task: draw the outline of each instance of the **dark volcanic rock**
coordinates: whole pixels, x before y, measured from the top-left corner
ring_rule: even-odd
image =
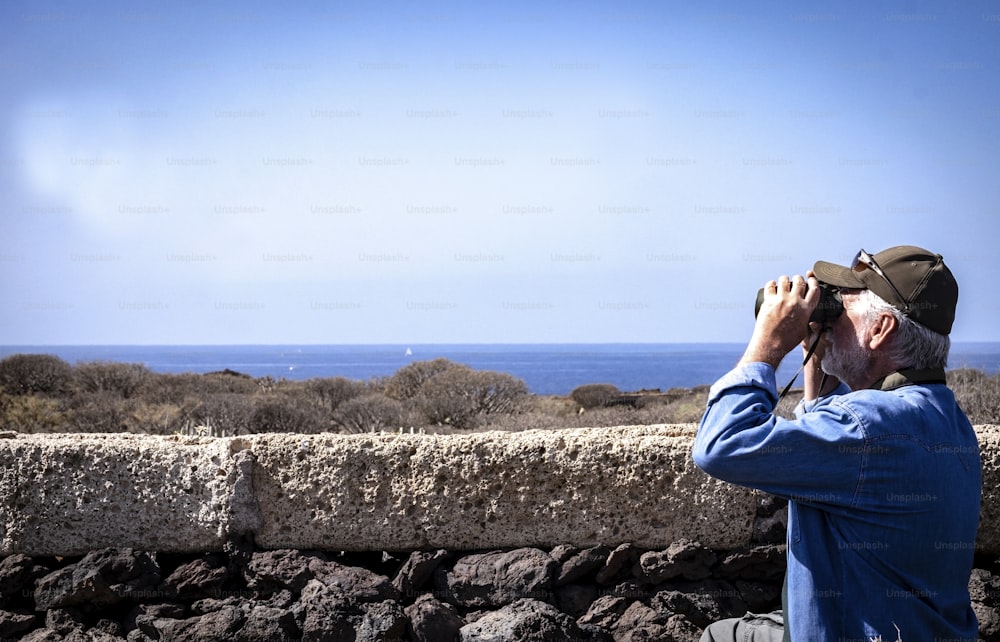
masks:
[[[403,608],[397,603],[391,600],[374,603],[367,603],[360,605],[361,614],[356,625],[356,642],[385,642],[401,640],[406,633],[408,621]]]
[[[558,562],[562,564],[579,552],[580,549],[574,546],[564,544],[562,545],[558,545],[549,551],[549,555]]]
[[[64,635],[76,630],[81,630],[85,628],[85,619],[80,609],[73,607],[68,607],[64,608],[56,608],[48,610],[45,614],[45,628]]]
[[[533,548],[522,548],[509,551],[497,551],[464,556],[458,560],[450,571],[439,572],[437,576],[438,592],[455,605],[475,608],[504,606],[522,598],[550,600],[550,590],[558,563],[543,551]]]
[[[570,584],[560,587],[555,590],[555,605],[563,612],[573,617],[580,617],[588,610],[591,604],[597,596],[598,590],[594,584],[580,583],[578,584]]]
[[[202,615],[219,611],[227,607],[232,607],[243,608],[245,603],[243,599],[235,596],[231,596],[223,599],[210,598],[206,598],[193,602],[190,606],[190,610],[193,615]]]
[[[623,597],[632,600],[645,600],[650,598],[656,592],[651,590],[650,585],[635,579],[628,579],[607,590],[605,594]]]
[[[605,595],[594,600],[587,612],[577,620],[580,625],[593,625],[611,631],[633,601],[621,596]]]
[[[12,611],[0,610],[0,640],[14,639],[15,634],[33,629],[36,625],[37,618],[34,614]]]
[[[676,590],[667,590],[657,593],[649,602],[651,607],[661,613],[683,615],[693,624],[703,628],[715,621],[726,618],[743,616],[748,610],[737,589],[730,584],[717,580],[705,580],[699,582],[679,585]]]
[[[185,615],[184,606],[177,604],[155,603],[153,604],[141,604],[135,607],[125,618],[123,624],[127,631],[137,630],[145,635],[155,635],[155,629],[151,623],[158,618],[182,619]]]
[[[1000,577],[984,569],[974,569],[970,577],[969,590],[973,608],[979,623],[979,634],[981,640],[1000,640],[1000,609],[997,608],[1000,595]]]
[[[782,544],[786,542],[787,522],[787,500],[764,494],[761,498],[758,505],[755,518],[752,537],[753,542],[763,544]]]
[[[783,580],[786,564],[786,546],[771,544],[736,550],[726,553],[719,564],[717,572],[720,577],[728,579],[744,579],[758,581]]]
[[[246,620],[241,630],[239,639],[248,642],[259,642],[293,640],[301,639],[301,633],[293,615],[290,610],[260,605],[255,605],[247,615]]]
[[[387,577],[362,567],[348,566],[333,562],[328,562],[317,575],[317,579],[327,586],[340,591],[344,594],[359,602],[375,602],[399,599],[400,594]]]
[[[665,640],[667,623],[669,616],[663,615],[641,601],[635,601],[622,614],[615,623],[613,627],[616,642],[624,640]]]
[[[781,598],[781,586],[773,583],[743,581],[745,580],[736,580],[734,584],[746,606],[748,611],[756,613],[769,612],[778,608]]]
[[[399,598],[399,592],[386,577],[365,568],[345,565],[330,560],[320,553],[291,550],[257,551],[252,556],[244,573],[248,588],[263,593],[272,593],[287,589],[297,594],[311,581],[315,579],[332,588],[350,595],[357,601],[370,602]]]
[[[595,546],[579,552],[563,562],[555,581],[555,586],[562,586],[579,580],[602,569],[609,557],[610,549],[605,546]]]
[[[238,634],[247,618],[237,606],[228,606],[221,610],[181,620],[175,619],[159,618],[153,619],[148,626],[155,632],[154,639],[167,640],[174,642],[227,642],[239,639]]]
[[[444,549],[435,551],[413,551],[400,568],[392,582],[397,591],[404,597],[416,597],[421,589],[433,576],[436,570],[449,555]]]
[[[311,580],[302,591],[301,603],[303,612],[302,640],[340,642],[378,642],[403,639],[407,628],[407,619],[402,607],[394,601],[388,600],[377,602],[359,602],[339,587],[327,585],[319,580]]]
[[[688,642],[699,639],[700,628],[718,619],[742,615],[746,610],[767,611],[777,607],[784,568],[784,547],[764,546],[717,553],[690,541],[681,541],[663,551],[644,551],[627,543],[616,548],[559,546],[548,552],[535,548],[457,554],[444,550],[363,554],[293,550],[255,551],[250,540],[217,553],[163,556],[172,571],[161,581],[155,553],[101,550],[51,571],[61,561],[13,556],[0,560],[0,580],[5,600],[0,606],[0,639],[64,642],[154,642],[160,640],[235,640],[244,642],[310,640],[345,642],[414,642],[570,640],[596,642],[652,640]],[[986,642],[1000,637],[996,598],[1000,593],[1000,578],[982,569],[975,573],[969,587]]]
[[[163,581],[162,588],[165,594],[173,598],[185,600],[219,596],[229,575],[226,562],[219,555],[207,555],[200,558],[179,566]]]
[[[22,596],[22,591],[31,590],[35,581],[39,578],[49,573],[50,569],[40,564],[32,558],[22,554],[14,554],[0,560],[0,607]]]
[[[153,590],[160,582],[159,567],[153,554],[128,550],[103,549],[88,554],[78,562],[48,574],[38,581],[34,594],[37,609],[42,610],[63,606],[90,604],[98,607],[111,605]]]
[[[304,641],[323,642],[353,642],[356,638],[355,626],[352,620],[360,617],[360,611],[352,600],[340,590],[328,586],[317,580],[310,580],[303,589],[300,602],[303,614],[301,628]]]
[[[595,580],[602,585],[611,585],[624,578],[624,577],[639,557],[639,551],[631,544],[626,543],[618,546],[613,550],[609,554],[603,568],[599,570]]]
[[[675,615],[655,609],[642,602],[634,602],[625,612],[618,621],[613,630],[615,642],[634,642],[655,640],[659,642],[698,642],[702,631],[693,625],[682,615]]]
[[[285,588],[295,592],[300,592],[307,582],[323,572],[327,563],[327,558],[322,554],[291,550],[274,550],[272,551],[259,551],[252,554],[243,572],[248,588],[264,593],[276,592]]]
[[[583,640],[585,634],[570,617],[562,613],[552,605],[533,599],[520,599],[496,611],[486,614],[474,622],[463,626],[459,632],[459,641],[464,642],[549,642],[553,640]]]
[[[716,560],[716,555],[710,550],[697,543],[682,539],[673,544],[664,551],[651,551],[640,555],[638,567],[635,572],[636,576],[646,578],[650,583],[658,584],[667,580],[680,577],[691,580],[697,580],[709,577],[711,573],[711,568]]]
[[[405,609],[405,613],[409,620],[409,630],[411,638],[416,642],[434,642],[451,641],[457,638],[459,630],[465,623],[452,605],[441,602],[432,595],[427,594],[418,598],[415,603]]]
[[[91,642],[87,635],[78,632],[74,632],[67,635],[63,635],[47,628],[44,628],[36,630],[21,638],[19,638],[20,642]]]

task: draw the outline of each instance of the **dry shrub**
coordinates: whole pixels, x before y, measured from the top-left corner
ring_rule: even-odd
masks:
[[[19,395],[15,396],[0,393],[0,420],[2,429],[15,431],[23,433],[45,433],[62,432],[65,428],[65,416],[61,409],[61,405],[58,400],[38,395]]]
[[[96,392],[78,393],[69,400],[66,412],[66,431],[81,433],[102,433],[127,432],[132,417],[137,406],[136,400],[127,400],[111,392],[100,391]]]
[[[311,405],[301,403],[293,397],[281,395],[268,396],[256,403],[249,417],[248,430],[252,433],[305,433],[310,434],[323,432],[329,429],[329,420],[325,418]]]
[[[481,415],[508,414],[513,414],[518,412],[529,395],[527,387],[523,380],[508,374],[499,372],[471,370],[469,376],[469,389],[475,398],[477,412]]]
[[[533,396],[520,379],[504,373],[477,370],[443,359],[411,363],[375,385],[337,377],[295,381],[254,378],[230,370],[208,374],[155,374],[136,364],[89,362],[73,367],[53,355],[23,354],[0,359],[0,428],[26,432],[128,432],[168,434],[209,426],[213,435],[229,436],[258,432],[382,431],[411,426],[434,432],[480,429],[515,430],[687,423],[698,423],[704,411],[709,386],[625,395],[611,384],[592,384],[576,388],[569,396]],[[991,376],[977,369],[959,369],[948,372],[949,383],[973,424],[1000,424],[1000,375]],[[802,391],[794,390],[775,412],[788,417]]]
[[[976,369],[963,368],[950,371],[947,376],[949,386],[953,391],[958,402],[968,416],[972,424],[1000,424],[1000,374],[991,376],[980,370]]]
[[[571,391],[570,397],[584,409],[590,409],[602,407],[610,405],[621,395],[621,391],[615,386],[611,384],[602,384],[587,384],[579,386]]]
[[[57,396],[67,391],[72,377],[72,368],[68,363],[56,356],[47,354],[14,354],[0,360],[0,388],[12,395],[39,394]]]
[[[190,397],[182,413],[176,419],[170,432],[189,432],[196,427],[210,427],[218,436],[236,436],[250,433],[251,418],[254,412],[254,406],[252,400],[248,395],[236,393],[211,393],[200,398]]]
[[[234,394],[251,395],[257,393],[260,389],[254,379],[245,375],[220,373],[205,374],[183,373],[181,374],[153,374],[149,376],[138,396],[148,403],[161,404],[159,403],[181,404],[191,397],[197,399],[212,394]]]
[[[133,410],[128,425],[128,432],[142,434],[169,435],[180,431],[184,424],[183,420],[184,414],[180,406],[173,404],[138,403]]]
[[[367,387],[362,383],[341,377],[332,378],[317,378],[308,380],[305,384],[305,390],[323,407],[331,412],[335,411],[342,403],[366,393]]]
[[[143,364],[94,361],[77,364],[73,371],[73,379],[76,389],[85,393],[107,392],[126,398],[135,396],[152,373]]]
[[[340,405],[335,415],[336,422],[347,432],[353,433],[372,432],[397,429],[402,426],[405,415],[404,407],[399,402],[380,393],[370,393],[349,399]]]
[[[472,428],[491,415],[505,415],[515,413],[528,394],[526,386],[522,380],[507,374],[487,371],[477,371],[463,365],[452,364],[423,382],[414,398],[417,408],[431,424],[448,425],[461,430]]]
[[[410,399],[416,396],[424,384],[434,376],[458,365],[445,358],[439,358],[434,360],[414,362],[400,369],[382,382],[383,391],[386,396],[401,401]]]
[[[690,389],[673,389],[667,393],[638,395],[633,404],[624,404],[584,409],[577,402],[565,397],[553,396],[535,397],[525,404],[523,413],[511,415],[499,415],[491,419],[488,425],[489,429],[518,431],[532,429],[552,429],[664,424],[697,423],[703,414],[707,400],[707,386]]]

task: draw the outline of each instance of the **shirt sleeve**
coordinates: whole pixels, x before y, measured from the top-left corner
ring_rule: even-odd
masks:
[[[820,396],[813,400],[807,401],[804,399],[800,400],[793,410],[793,413],[796,418],[801,418],[807,413],[814,409],[819,403],[828,398],[851,393],[851,388],[841,381],[835,389],[826,395]]]
[[[696,465],[710,475],[728,482],[757,489],[797,501],[817,504],[850,506],[855,502],[860,482],[865,446],[865,433],[862,421],[848,404],[838,403],[837,397],[827,396],[810,405],[812,410],[793,420],[786,420],[773,414],[777,398],[774,368],[764,363],[742,364],[721,378],[710,389],[708,403],[695,439],[692,455]]]

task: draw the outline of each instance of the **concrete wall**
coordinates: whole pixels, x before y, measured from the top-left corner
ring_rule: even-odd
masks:
[[[649,426],[455,435],[262,435],[232,438],[122,435],[24,435],[0,432],[0,554],[72,555],[106,547],[128,547],[165,552],[220,551],[228,537],[253,534],[258,547],[357,551],[422,549],[477,550],[498,547],[615,544],[629,542],[652,550],[686,537],[713,549],[730,549],[749,544],[761,495],[704,476],[689,459],[694,426]],[[984,488],[979,550],[1000,554],[1000,426],[977,427],[983,452]]]

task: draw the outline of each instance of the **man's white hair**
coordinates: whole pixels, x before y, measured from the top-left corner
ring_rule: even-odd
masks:
[[[859,299],[865,307],[865,318],[867,323],[873,323],[882,313],[891,313],[897,321],[897,329],[885,350],[897,367],[906,367],[918,369],[945,368],[950,350],[950,337],[936,332],[912,320],[869,289],[861,291]]]

